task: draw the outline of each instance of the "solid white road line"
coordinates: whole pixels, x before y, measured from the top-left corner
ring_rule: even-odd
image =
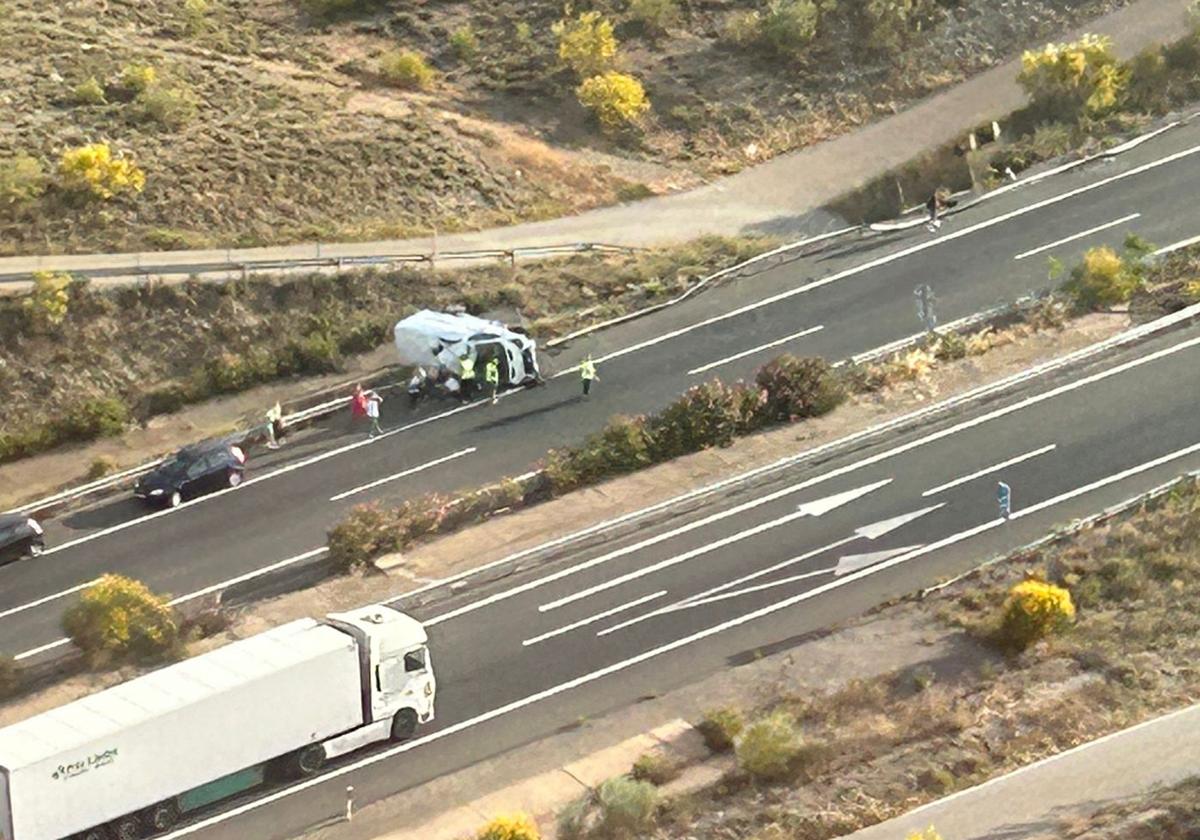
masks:
[[[97,578],[70,588],[6,610],[0,612],[0,619],[7,617],[50,602],[85,589],[98,581]]]
[[[1163,256],[1192,246],[1200,243],[1200,236],[1195,236],[1158,249],[1150,254],[1155,257]]]
[[[477,447],[469,447],[434,460],[376,480],[333,496],[328,501],[336,502],[358,493],[366,491],[382,485],[423,471],[430,468],[459,458],[477,451]]]
[[[170,834],[166,838],[177,838],[189,835],[304,792],[312,788],[387,760],[395,756],[474,728],[483,724],[629,669],[643,663],[781,611],[871,576],[934,549],[930,546],[916,552],[879,563],[806,591],[649,650],[613,664],[512,702],[430,734],[365,757],[331,771],[200,821]],[[941,545],[948,545],[1005,522],[1001,519],[986,523],[942,541]],[[1064,497],[1079,495],[1073,491]],[[1057,501],[1048,499],[1046,506]]]
[[[702,328],[758,309],[877,268],[907,257],[1006,222],[1022,216],[1192,156],[1200,152],[1200,144],[1131,169],[1036,202],[964,228],[943,233],[934,239],[929,239],[862,264],[743,306],[721,315],[714,316],[612,352],[593,360],[598,364],[644,349]],[[578,371],[578,365],[557,373],[554,378]]]
[[[922,493],[922,497],[927,497],[969,482],[975,479],[996,471],[1031,459],[1056,449],[1056,444],[1051,444],[1015,457],[992,465],[954,480],[927,490]]]
[[[12,658],[16,661],[21,661],[71,643],[69,639],[64,638],[26,651],[16,655]]]
[[[840,477],[1044,402],[1200,345],[1200,337],[1196,337],[1037,394],[895,447],[737,506],[729,510],[711,515],[624,548],[484,598],[428,620],[426,625],[440,623],[491,605],[641,549],[776,500],[785,496]],[[990,386],[982,386],[981,393],[987,393]]]
[[[539,606],[539,611],[550,611],[651,574],[675,566],[729,545],[762,533],[801,518],[817,516],[841,506],[849,501],[866,495],[891,483],[893,479],[889,477],[857,489],[823,499],[801,504],[796,511],[750,528],[727,536],[716,541],[619,576]]]
[[[1092,228],[1021,253],[1015,256],[1014,260],[1021,260],[1045,252],[1061,245],[1069,243],[1133,220],[1140,217],[1141,213],[1133,213],[1126,216]]]
[[[575,630],[657,599],[665,595],[668,590],[661,590],[655,593],[645,596],[557,629],[523,641],[523,646],[531,646],[543,641]]]
[[[687,376],[695,375],[768,349],[776,347],[820,331],[825,327],[818,325],[776,340],[710,363],[687,371]]]

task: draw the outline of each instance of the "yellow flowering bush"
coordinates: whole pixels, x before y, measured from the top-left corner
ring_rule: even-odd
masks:
[[[32,292],[24,301],[24,307],[38,324],[43,327],[56,326],[62,323],[68,313],[69,299],[68,288],[71,282],[70,275],[45,271],[34,273],[34,284]]]
[[[932,825],[923,831],[914,831],[909,833],[906,840],[942,840],[941,836]]]
[[[93,664],[133,659],[150,660],[161,658],[175,649],[179,641],[179,629],[174,612],[166,598],[154,594],[141,582],[109,573],[84,591],[79,601],[66,612],[63,618],[64,632]]]
[[[1012,587],[1003,607],[998,639],[1003,646],[1013,650],[1022,650],[1037,641],[1064,630],[1071,624],[1075,616],[1075,608],[1069,591],[1053,584],[1035,579],[1028,579]]]
[[[146,179],[144,173],[132,159],[121,156],[114,156],[107,142],[99,142],[67,150],[63,153],[59,166],[59,173],[65,189],[103,200],[108,200],[121,193],[140,193],[144,188]]]
[[[1022,57],[1022,68],[1017,79],[1036,106],[1043,110],[1047,116],[1074,118],[1081,115],[1100,115],[1115,108],[1127,82],[1127,72],[1115,55],[1111,39],[1105,36],[1085,35],[1079,40],[1071,43],[1048,44],[1040,50],[1026,51]]]
[[[529,815],[521,813],[498,816],[490,821],[477,835],[478,840],[540,840],[540,834],[534,821]]]
[[[1135,265],[1108,246],[1098,246],[1087,251],[1081,263],[1074,268],[1069,279],[1063,287],[1080,308],[1087,310],[1107,307],[1127,301],[1142,281],[1141,273]]]
[[[141,94],[153,86],[158,81],[158,74],[154,67],[150,65],[137,63],[131,63],[122,68],[119,79],[119,83],[122,88],[135,94]]]
[[[618,45],[614,32],[613,24],[596,11],[588,11],[573,19],[563,19],[554,24],[552,30],[558,39],[558,54],[561,61],[575,71],[580,78],[587,78],[603,73],[613,65],[618,51]]]
[[[432,83],[435,74],[422,55],[411,50],[401,49],[385,53],[380,60],[380,69],[383,76],[388,82],[397,87],[409,89],[424,89]]]
[[[611,71],[587,79],[575,90],[580,103],[591,111],[606,130],[613,130],[635,123],[651,106],[642,85],[637,79],[629,75]]]

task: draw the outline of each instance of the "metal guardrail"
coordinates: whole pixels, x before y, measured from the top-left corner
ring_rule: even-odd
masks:
[[[514,265],[518,259],[587,253],[632,253],[645,249],[602,243],[583,242],[557,245],[441,252],[380,254],[376,255],[319,257],[288,259],[238,260],[230,258],[220,262],[190,262],[143,264],[143,257],[153,258],[152,254],[136,254],[136,265],[57,270],[51,262],[39,270],[57,271],[90,278],[111,277],[198,276],[208,274],[239,275],[246,277],[254,273],[345,268],[400,264],[426,264],[433,267],[439,262],[507,261]],[[31,282],[34,276],[33,272],[0,273],[0,285]]]

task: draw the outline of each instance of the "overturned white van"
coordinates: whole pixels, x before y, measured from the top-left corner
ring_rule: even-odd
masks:
[[[460,357],[468,354],[475,359],[477,374],[482,376],[483,367],[493,358],[498,359],[501,384],[507,386],[529,386],[541,382],[536,353],[536,342],[527,335],[513,330],[501,323],[469,315],[422,310],[399,321],[394,327],[394,340],[402,364],[425,367],[440,366],[455,376],[461,375]]]

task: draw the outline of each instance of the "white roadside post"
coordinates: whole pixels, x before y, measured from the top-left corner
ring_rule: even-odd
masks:
[[[345,820],[348,822],[352,821],[353,817],[353,798],[354,786],[346,786],[346,799]]]

